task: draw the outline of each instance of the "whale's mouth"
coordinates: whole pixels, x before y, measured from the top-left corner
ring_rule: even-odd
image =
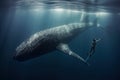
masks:
[[[14,55],[13,58],[14,60],[19,61],[25,61],[26,60],[24,56],[20,55]]]
[[[30,51],[25,48],[26,49],[20,50],[16,50],[15,54],[13,55],[13,59],[17,61],[25,61],[31,58],[33,56],[29,55],[32,53]]]

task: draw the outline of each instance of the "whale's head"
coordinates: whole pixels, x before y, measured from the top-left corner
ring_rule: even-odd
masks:
[[[17,47],[14,55],[13,58],[18,61],[24,61],[26,57],[24,57],[30,53],[30,50],[27,44],[25,43],[27,42],[24,42]]]
[[[35,33],[37,34],[35,34],[25,41],[24,41],[17,47],[13,58],[18,61],[26,61],[33,58],[38,57],[41,55],[45,54],[49,52],[51,52],[56,49],[54,48],[56,47],[58,43],[53,39],[50,38],[52,37],[45,36],[43,33],[43,35],[39,37],[35,37],[35,35],[41,35],[39,34]]]

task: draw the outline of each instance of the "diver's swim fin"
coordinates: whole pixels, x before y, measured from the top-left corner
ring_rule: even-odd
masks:
[[[60,44],[56,47],[59,51],[60,51],[68,54],[80,60],[86,64],[89,65],[86,61],[86,59],[85,61],[82,57],[70,50],[68,45],[63,43],[62,43]]]

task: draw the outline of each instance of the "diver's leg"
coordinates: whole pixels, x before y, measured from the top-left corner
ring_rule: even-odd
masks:
[[[95,52],[95,48],[94,46],[90,55],[91,57]]]
[[[91,47],[91,48],[86,59],[86,63],[88,60],[92,55],[93,53],[93,47]]]
[[[92,47],[90,52],[89,55],[91,57],[93,53],[94,49],[94,47]]]
[[[93,55],[95,52],[95,47],[93,50]]]

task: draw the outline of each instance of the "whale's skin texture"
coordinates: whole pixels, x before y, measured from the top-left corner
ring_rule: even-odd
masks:
[[[57,50],[56,48],[60,43],[64,43],[67,44],[79,34],[83,32],[92,26],[92,24],[88,23],[90,24],[82,23],[71,23],[71,24],[59,26],[51,28],[44,30],[41,31],[34,34],[29,38],[21,43],[16,49],[16,52],[14,56],[14,59],[20,61],[25,61],[31,59],[35,57],[39,57],[41,55],[52,52],[53,51]]]

